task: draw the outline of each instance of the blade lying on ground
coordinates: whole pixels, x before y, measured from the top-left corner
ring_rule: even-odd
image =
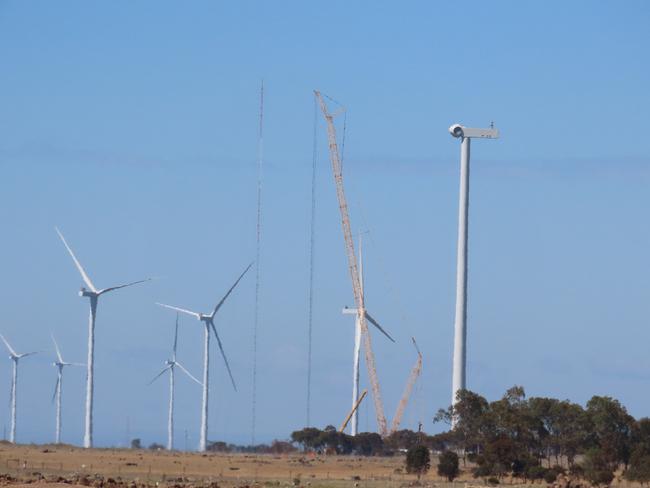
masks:
[[[218,334],[215,326],[213,322],[210,322],[210,326],[211,325],[217,340],[220,351],[223,358],[229,375],[234,389],[237,392],[237,388],[226,356],[223,348],[222,343]]]
[[[253,263],[251,262],[238,278],[228,291],[221,300],[215,307],[211,315],[211,318],[213,318],[219,309],[234,289],[243,277],[248,271],[251,267]]]
[[[72,258],[81,275],[83,280],[86,284],[93,292],[97,292],[97,290],[87,274],[81,264],[76,257],[71,248],[70,248],[62,234],[56,226],[55,229]]]

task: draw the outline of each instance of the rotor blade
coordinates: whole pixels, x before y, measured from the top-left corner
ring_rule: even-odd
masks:
[[[51,334],[52,339],[55,346],[55,348],[58,360],[60,363],[64,363],[60,350],[53,334]]]
[[[223,348],[222,343],[213,322],[210,322],[211,325],[217,340],[220,351],[223,358],[229,375],[234,389],[237,392],[237,388],[230,368],[225,352]]]
[[[57,374],[57,379],[55,387],[52,398],[52,402],[53,404],[56,397],[56,394],[59,386],[60,378]]]
[[[136,281],[116,286],[103,289],[98,291],[99,295],[103,294],[119,289],[135,285],[141,283],[147,282],[152,280],[152,278],[147,278],[145,279]]]
[[[73,366],[82,367],[86,367],[86,364],[82,363],[77,363],[63,362],[65,363],[61,363],[65,366]]]
[[[12,356],[18,356],[9,343],[1,333],[0,336],[0,337],[6,346]]]
[[[22,358],[32,355],[42,352],[43,351],[31,351],[33,352],[29,352],[18,355],[17,356],[19,359]]]
[[[253,263],[251,262],[238,278],[228,291],[221,300],[215,307],[214,310],[211,315],[212,319],[214,317],[216,313],[231,293],[238,284],[243,277],[248,271],[251,267]]]
[[[178,313],[176,314],[175,331],[173,349],[173,358],[174,362],[176,359],[177,343],[178,335],[178,331],[179,315]]]
[[[149,385],[150,385],[167,371],[170,367],[171,366],[166,366],[163,370],[152,379],[148,384]]]
[[[180,308],[173,306],[167,305],[162,303],[156,302],[157,305],[180,312],[197,317],[195,318],[200,319],[200,315],[199,313]]]
[[[183,365],[178,362],[175,362],[175,366],[176,365],[187,375],[193,380],[200,385],[203,386],[203,384],[186,369]]]
[[[70,248],[62,234],[56,226],[55,229],[72,258],[77,268],[81,275],[83,280],[86,284],[93,292],[98,292],[87,274],[81,264],[76,257],[71,248]]]
[[[377,321],[368,314],[368,312],[365,312],[365,317],[377,328],[390,340],[395,343],[395,340],[381,327]]]
[[[412,341],[417,352],[418,356],[420,356],[421,358],[422,355],[414,337],[412,337]]]

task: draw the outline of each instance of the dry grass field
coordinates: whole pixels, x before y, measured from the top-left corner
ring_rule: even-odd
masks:
[[[12,445],[8,443],[0,443],[0,474],[11,476],[0,480],[0,485],[22,485],[26,482],[35,482],[44,488],[55,488],[57,481],[66,483],[62,488],[68,488],[72,485],[110,486],[109,477],[119,484],[161,486],[210,486],[217,482],[219,486],[251,486],[282,487],[298,485],[312,488],[329,486],[366,488],[383,486],[394,487],[408,486],[417,480],[416,476],[403,473],[404,457],[365,458],[348,456],[222,454],[207,454],[125,449],[85,449],[62,445]],[[434,467],[430,473],[422,478],[422,485],[449,485],[436,476]],[[464,482],[456,482],[459,487],[465,486]]]

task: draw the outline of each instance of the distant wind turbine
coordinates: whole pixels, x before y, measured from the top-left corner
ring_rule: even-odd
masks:
[[[84,282],[88,288],[82,286],[78,296],[89,298],[90,306],[88,344],[87,371],[85,424],[84,443],[84,448],[90,448],[93,444],[93,404],[94,382],[93,374],[94,370],[94,333],[98,300],[101,295],[115,290],[152,280],[149,278],[103,289],[97,289],[92,282],[86,272],[61,233],[58,228],[54,228],[73,260]]]
[[[54,336],[52,334],[52,339],[55,347],[57,358],[53,365],[57,367],[57,380],[52,400],[56,402],[56,422],[55,443],[60,445],[61,439],[61,422],[62,400],[62,390],[63,368],[66,366],[86,366],[83,364],[66,362],[63,360],[61,352]]]
[[[202,404],[199,451],[204,452],[207,446],[208,414],[209,371],[209,358],[210,328],[214,333],[223,359],[234,389],[237,390],[235,382],[221,341],[214,323],[214,318],[217,312],[231,293],[251,267],[253,263],[250,263],[220,301],[217,304],[211,314],[204,314],[160,303],[156,304],[195,317],[204,324],[204,358],[203,379],[202,383],[203,387]]]
[[[11,419],[10,442],[15,444],[16,436],[16,427],[17,405],[16,393],[18,374],[18,363],[20,359],[37,353],[35,352],[31,352],[19,354],[15,351],[3,335],[0,334],[0,337],[6,346],[9,352],[9,357],[13,362],[13,369],[10,399],[11,407]]]
[[[355,327],[355,338],[353,356],[353,375],[352,412],[350,432],[353,437],[358,433],[358,409],[353,407],[359,402],[360,357],[362,330],[361,320],[363,316],[367,320],[383,333],[390,341],[395,342],[393,338],[379,325],[375,319],[370,316],[365,308],[365,302],[362,247],[362,239],[360,233],[359,238],[359,278],[362,310],[352,309],[347,307],[343,309],[343,314],[353,314],[356,316]]]
[[[168,433],[167,450],[173,450],[173,426],[174,404],[174,395],[175,367],[177,366],[189,377],[197,383],[202,386],[201,382],[196,378],[181,364],[177,360],[178,317],[178,312],[176,318],[176,319],[172,358],[165,361],[166,366],[164,367],[162,371],[151,380],[149,384],[151,384],[155,381],[167,371],[169,371],[169,379],[170,393],[169,402],[168,425]]]

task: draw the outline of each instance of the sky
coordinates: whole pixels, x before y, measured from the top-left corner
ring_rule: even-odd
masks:
[[[459,143],[446,131],[453,122],[482,128],[494,121],[502,138],[472,144],[469,248],[468,387],[492,400],[517,383],[531,396],[551,396],[584,404],[593,394],[617,397],[635,417],[650,416],[649,299],[650,118],[649,4],[645,2],[384,2],[34,1],[0,0],[0,330],[18,351],[42,351],[20,363],[18,442],[47,442],[54,439],[53,391],[56,379],[50,333],[55,334],[66,360],[85,363],[88,303],[76,295],[82,281],[53,228],[58,226],[99,288],[152,276],[158,279],[102,297],[97,317],[95,441],[99,446],[121,445],[138,436],[146,444],[165,441],[168,386],[163,379],[147,387],[171,353],[175,314],[154,305],[157,301],[208,312],[255,256],[259,89],[265,85],[261,268],[258,348],[256,442],[284,439],[306,424],[307,321],[312,160],[316,141],[316,192],[312,398],[311,423],[316,426],[339,425],[350,408],[354,320],[340,311],[353,302],[323,119],[314,107],[314,88],[346,105],[344,175],[354,233],[363,232],[367,309],[398,341],[394,344],[372,332],[386,415],[391,419],[416,356],[409,337],[416,337],[425,362],[402,425],[437,433],[432,416],[450,403],[458,203]],[[251,272],[225,303],[216,320],[239,389],[234,392],[213,343],[209,439],[246,444],[251,442],[253,332],[255,280]],[[193,449],[198,443],[200,387],[181,375],[177,382],[176,446]],[[83,436],[84,369],[70,367],[64,374],[63,441],[80,445]],[[192,317],[180,317],[179,359],[194,375],[201,374],[202,328]],[[10,360],[0,357],[0,423],[9,431]],[[376,429],[372,401],[360,406],[360,430]]]

